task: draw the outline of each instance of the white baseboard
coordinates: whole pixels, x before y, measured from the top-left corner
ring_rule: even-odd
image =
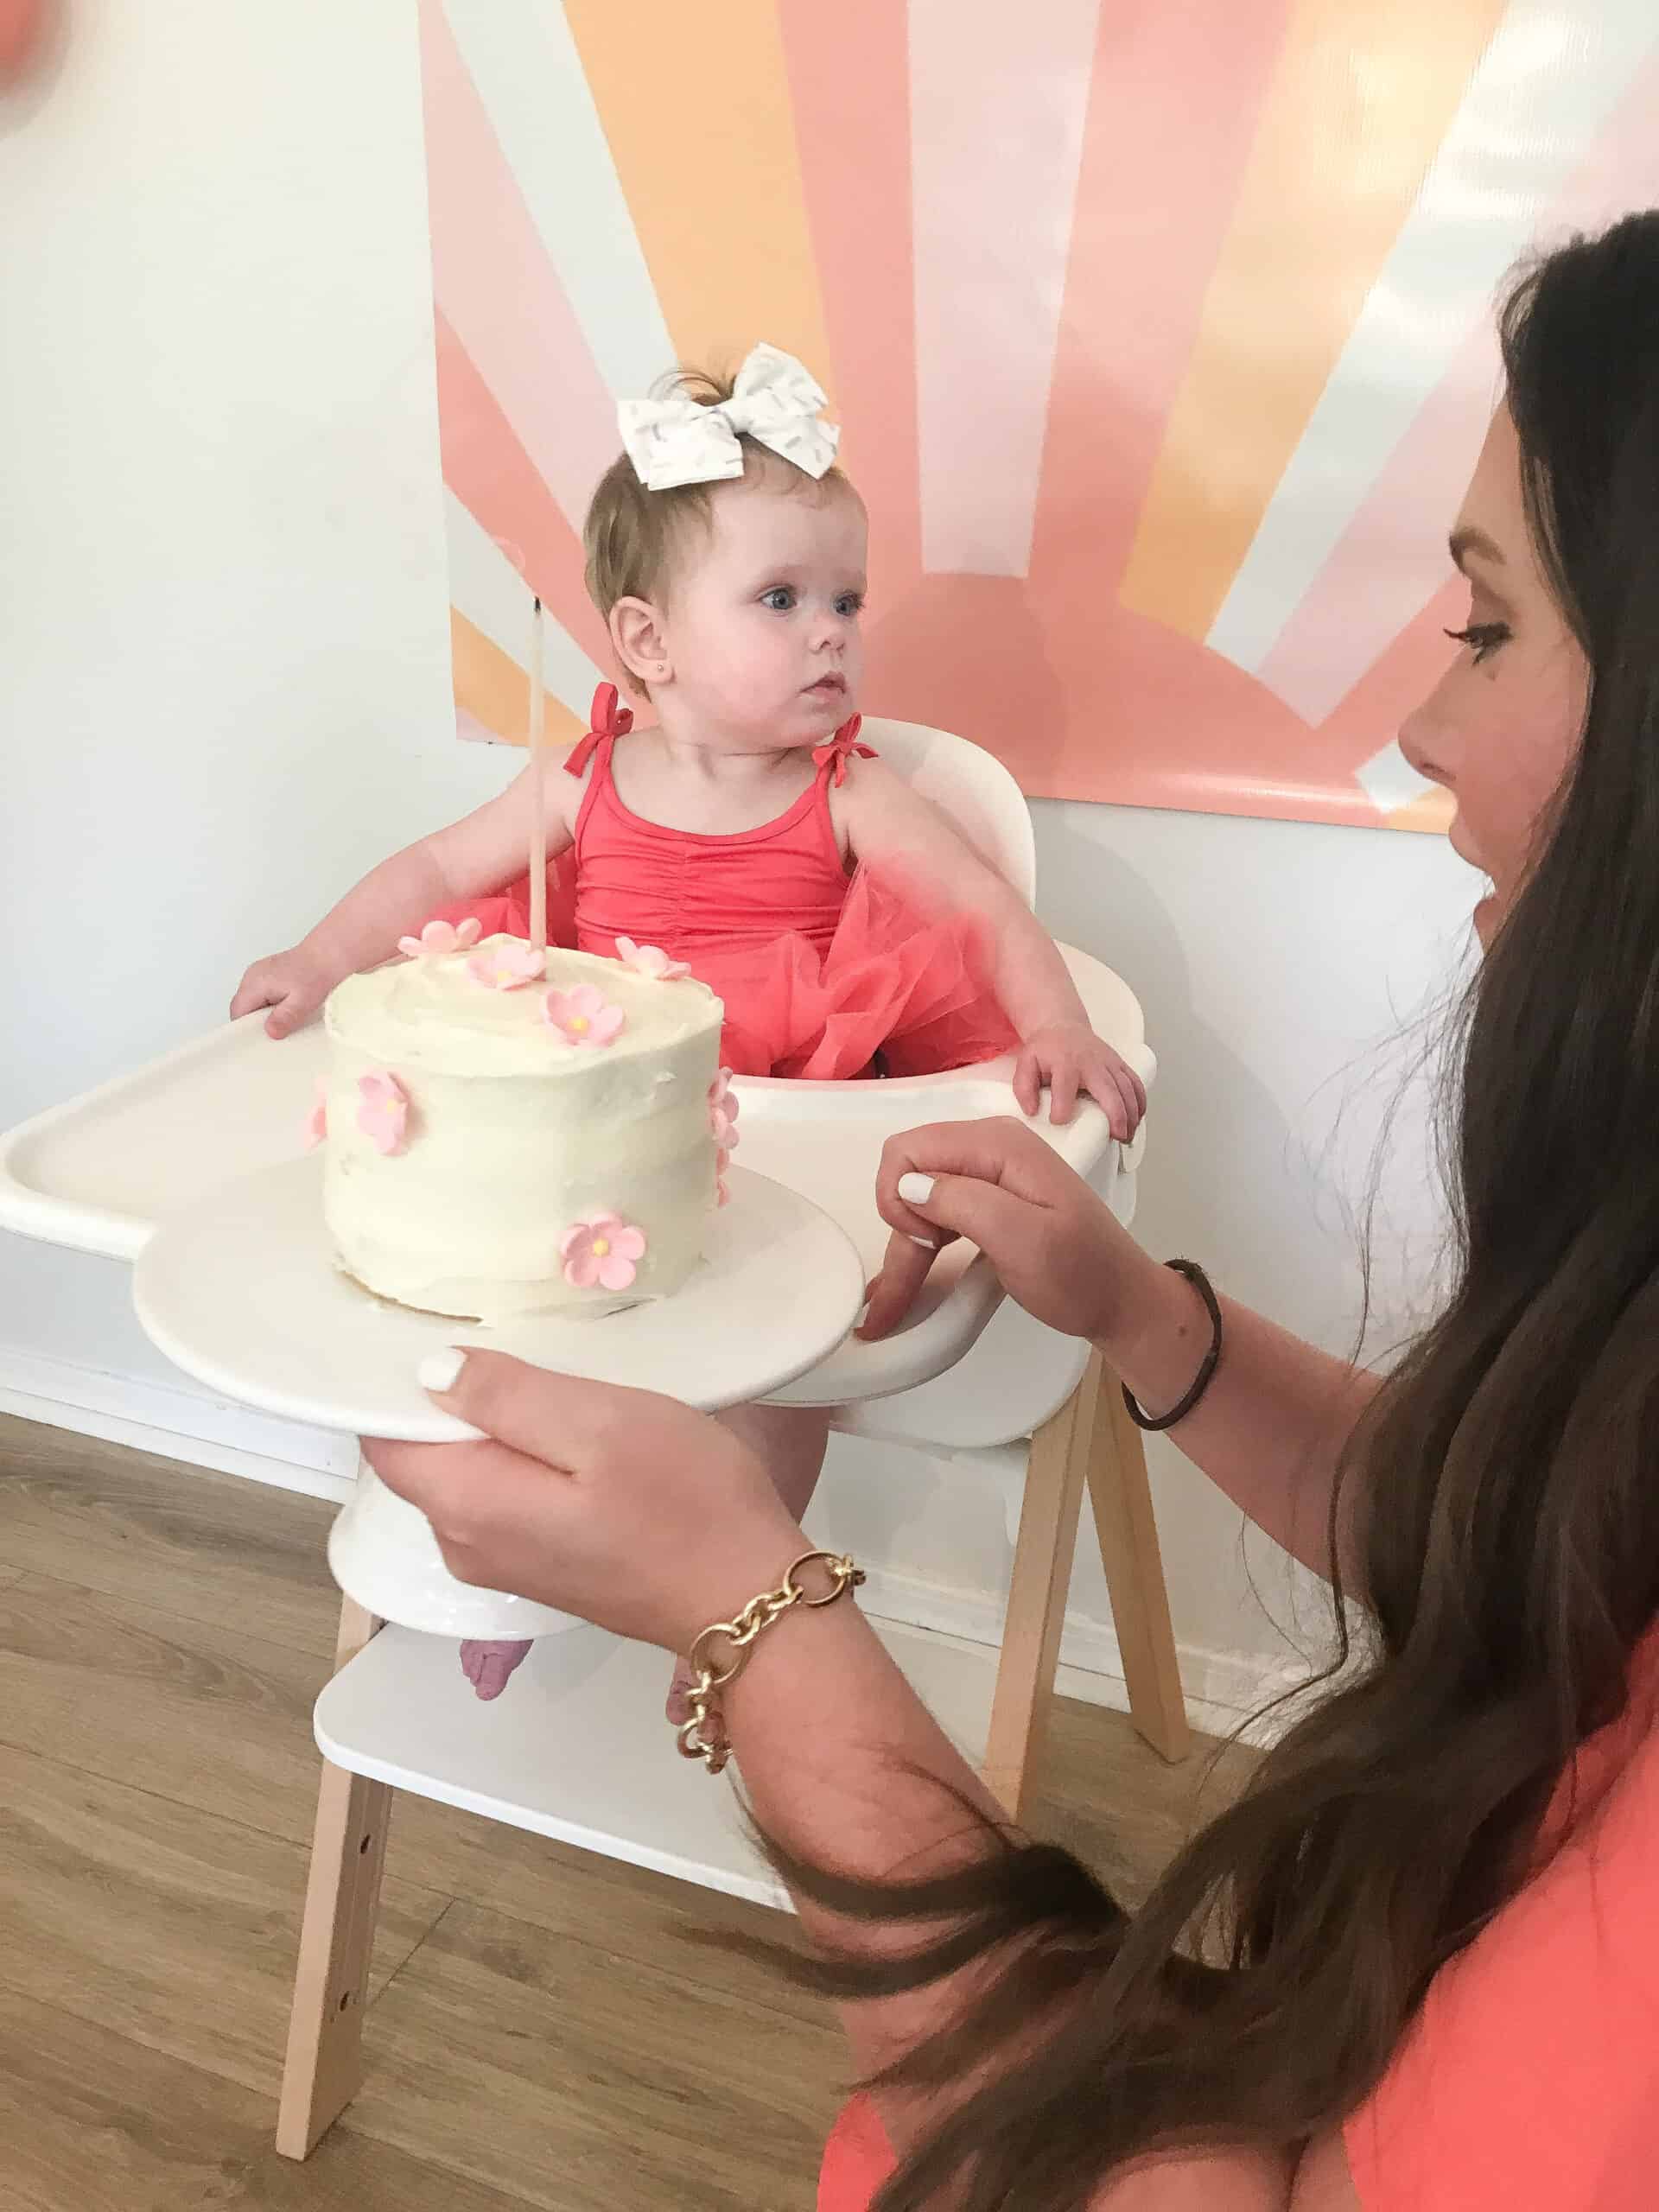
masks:
[[[357,1461],[352,1440],[258,1414],[232,1402],[0,1346],[0,1411],[274,1486],[342,1503],[350,1494]]]
[[[1294,1659],[1282,1662],[1254,1654],[1179,1643],[1177,1657],[1189,1718],[1194,1728],[1219,1738],[1231,1735],[1273,1699],[1309,1680],[1313,1669]],[[1001,1640],[1003,1606],[999,1596],[929,1583],[918,1578],[874,1567],[868,1574],[862,1600],[866,1610],[878,1618],[939,1635],[951,1643],[995,1647]],[[1065,1695],[1127,1713],[1129,1702],[1118,1640],[1111,1624],[1068,1611],[1062,1638],[1057,1689]],[[1284,1719],[1275,1715],[1243,1729],[1245,1741],[1266,1745],[1283,1731]]]
[[[352,1440],[256,1413],[236,1403],[0,1346],[0,1411],[266,1484],[337,1502],[350,1496],[356,1461]],[[1177,1654],[1190,1717],[1195,1728],[1227,1736],[1274,1696],[1307,1679],[1309,1669],[1255,1654],[1184,1644]],[[869,1573],[864,1603],[873,1616],[968,1645],[994,1646],[1001,1640],[1002,1605],[999,1597],[876,1567]],[[1110,1624],[1068,1612],[1057,1686],[1064,1694],[1127,1713],[1128,1701],[1117,1639]],[[1268,1741],[1284,1722],[1273,1719],[1244,1732],[1250,1741]]]

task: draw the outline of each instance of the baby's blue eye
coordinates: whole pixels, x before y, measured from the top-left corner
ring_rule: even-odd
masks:
[[[795,595],[791,588],[787,587],[775,587],[762,594],[762,603],[773,612],[791,612],[796,603]]]
[[[840,595],[836,603],[837,613],[846,618],[855,617],[861,612],[864,603],[862,595],[855,593],[849,593]]]

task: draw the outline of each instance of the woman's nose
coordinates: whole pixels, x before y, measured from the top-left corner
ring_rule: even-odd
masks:
[[[1412,768],[1424,779],[1450,789],[1454,780],[1451,760],[1452,747],[1446,726],[1433,712],[1439,687],[1402,722],[1398,733],[1399,748]]]

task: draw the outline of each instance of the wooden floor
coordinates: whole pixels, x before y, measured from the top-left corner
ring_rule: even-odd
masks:
[[[278,2158],[270,2143],[317,1770],[309,1708],[328,1671],[338,1602],[323,1561],[329,1506],[51,1429],[0,1418],[0,2212],[180,2212],[261,2206],[301,2212],[807,2212],[820,2140],[838,2101],[844,2057],[829,2017],[752,1959],[708,1945],[705,1931],[779,1930],[777,1916],[404,1795],[395,1808],[361,2097],[303,2167]],[[1183,1770],[1166,1770],[1118,1715],[1066,1703],[1056,1719],[1042,1828],[1083,1848],[1132,1892],[1144,1884],[1193,1819],[1207,1745]],[[1203,1789],[1205,1812],[1221,1800],[1236,1754]]]

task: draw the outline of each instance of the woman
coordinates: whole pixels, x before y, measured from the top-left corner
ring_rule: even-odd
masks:
[[[1472,599],[1457,660],[1402,735],[1409,758],[1457,799],[1453,845],[1492,879],[1476,918],[1485,955],[1468,1007],[1452,1162],[1459,1268],[1446,1309],[1380,1384],[1230,1303],[1212,1380],[1173,1431],[1187,1455],[1289,1550],[1364,1601],[1371,1662],[1264,1758],[1241,1801],[1197,1836],[1133,1918],[1064,1853],[1003,1839],[988,1802],[849,1604],[798,1610],[760,1636],[722,1711],[757,1816],[783,1856],[879,2107],[849,2120],[826,2170],[826,2204],[1033,2212],[1626,2212],[1659,2199],[1659,213],[1554,254],[1520,283],[1502,321],[1508,388],[1452,538]],[[804,1543],[755,1464],[713,1422],[474,1355],[443,1402],[497,1440],[450,1447],[372,1446],[380,1473],[430,1514],[453,1567],[675,1649],[777,1579]],[[906,1310],[941,1237],[969,1236],[1038,1319],[1092,1341],[1153,1415],[1189,1400],[1213,1329],[1195,1284],[1149,1260],[1029,1129],[982,1123],[920,1130],[887,1147],[879,1201],[895,1233],[865,1328],[880,1334]]]

